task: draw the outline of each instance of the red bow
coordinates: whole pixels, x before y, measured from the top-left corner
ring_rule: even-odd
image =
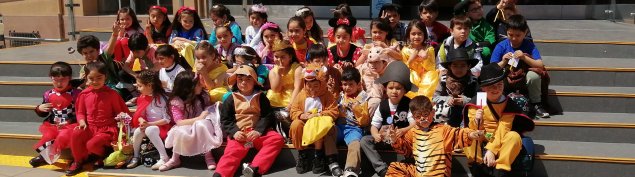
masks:
[[[160,6],[158,6],[154,5],[156,6],[151,6],[150,9],[158,9],[163,13],[167,15],[167,8]]]
[[[177,15],[180,15],[182,11],[186,10],[189,11],[193,11],[191,12],[196,13],[196,10],[190,7],[185,6],[181,7],[177,12]]]
[[[346,25],[350,25],[350,23],[348,19],[346,18],[341,19],[343,18],[339,19],[338,18],[337,25],[342,25],[342,24]]]

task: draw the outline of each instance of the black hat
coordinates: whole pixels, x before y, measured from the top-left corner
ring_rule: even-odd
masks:
[[[459,49],[450,50],[447,55],[446,58],[447,58],[445,62],[441,63],[441,64],[444,68],[449,69],[452,62],[457,61],[466,61],[470,68],[474,67],[478,64],[479,60],[472,57],[474,55],[470,55],[466,49],[462,48],[457,48]]]
[[[418,88],[410,82],[410,69],[401,61],[394,61],[389,63],[387,67],[386,66],[385,71],[375,82],[375,83],[380,84],[385,84],[388,82],[392,81],[397,82],[403,85],[406,91],[411,91],[415,92],[419,89]]]
[[[462,1],[456,4],[453,9],[453,15],[457,16],[460,15],[466,15],[469,9],[468,10],[470,3],[471,0],[462,0]]]
[[[506,78],[507,74],[505,73],[504,69],[499,66],[498,63],[491,63],[481,68],[481,72],[478,78],[479,84],[482,87],[491,85],[500,81]]]
[[[523,114],[516,114],[513,121],[511,130],[520,133],[529,131],[533,131],[535,127],[535,124],[533,120],[527,116]]]
[[[349,16],[341,20],[338,18],[334,17],[328,20],[329,27],[330,26],[334,28],[338,26],[338,21],[342,23],[348,23],[348,25],[346,26],[352,27],[356,25],[356,18]]]

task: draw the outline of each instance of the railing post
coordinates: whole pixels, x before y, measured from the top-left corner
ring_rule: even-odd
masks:
[[[68,8],[68,13],[70,24],[70,28],[69,26],[70,32],[66,34],[69,35],[71,35],[72,39],[72,40],[76,40],[76,35],[79,34],[76,30],[75,27],[76,27],[74,13],[74,7],[78,7],[80,5],[78,4],[73,3],[73,0],[68,0],[68,3],[64,5]]]

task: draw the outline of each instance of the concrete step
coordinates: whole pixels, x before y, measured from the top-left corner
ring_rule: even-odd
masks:
[[[635,133],[635,114],[619,113],[576,112],[565,112],[561,115],[553,115],[549,118],[540,119],[535,121],[536,125],[537,125],[534,131],[526,133],[534,139],[543,140],[569,141],[588,142],[622,143],[631,143],[635,142],[635,137],[629,136],[614,136],[617,135],[629,135]]]
[[[635,94],[635,90],[631,87],[609,87],[587,86],[582,87],[578,86],[560,86],[550,85],[550,96],[548,101],[550,106],[555,109],[555,112],[567,111],[568,112],[596,112],[619,113],[635,113],[635,110],[631,108],[635,105]]]
[[[17,61],[14,60],[20,58],[13,58],[15,59],[10,61],[4,60],[0,60],[0,76],[4,76],[27,77],[47,77],[49,73],[50,65],[56,62],[56,60],[51,59],[44,61],[29,61],[27,60]],[[73,71],[73,76],[79,76],[79,70],[80,66],[79,65],[80,61],[66,61],[71,64]],[[59,60],[64,61],[66,60]]]
[[[630,58],[632,59],[635,54],[635,42],[604,41],[587,41],[565,40],[535,40],[535,43],[542,56],[543,55],[548,56],[566,56],[581,57],[604,58]]]
[[[0,97],[0,122],[41,122],[42,118],[38,117],[35,113],[34,110],[36,106],[42,103],[42,99],[40,95],[40,97]]]
[[[0,97],[41,97],[44,91],[52,88],[51,78],[45,77],[28,77],[6,76],[0,76],[0,90],[2,90]]]
[[[547,67],[551,80],[550,85],[577,86],[599,86],[622,87],[635,87],[635,82],[631,82],[631,80],[635,79],[635,63],[632,59],[618,58],[603,58],[581,57],[546,56],[543,56],[543,61]]]

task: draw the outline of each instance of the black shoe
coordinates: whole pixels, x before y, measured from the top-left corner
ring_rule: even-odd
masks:
[[[332,176],[337,177],[339,177],[343,175],[343,171],[337,162],[337,155],[330,155],[328,158],[328,168],[332,175]]]
[[[78,162],[71,162],[71,164],[67,170],[66,171],[66,176],[73,176],[77,174],[82,171],[82,164]]]
[[[318,155],[317,155],[313,161],[313,167],[312,172],[315,174],[321,174],[325,172],[326,172],[326,160],[324,156]]]
[[[536,103],[535,105],[534,103],[535,114],[536,112],[536,117],[541,118],[549,118],[550,116],[550,114],[544,109],[542,104],[540,103]]]
[[[298,174],[303,174],[311,170],[311,164],[308,158],[309,155],[308,154],[307,150],[300,150],[298,151],[299,155],[298,158],[296,161],[296,170]]]
[[[223,177],[218,173],[213,173],[212,177]]]
[[[243,176],[248,177],[261,177],[262,175],[258,173],[258,167],[253,167],[246,163],[244,163],[243,166]]]
[[[495,176],[496,177],[512,177],[513,175],[512,176],[511,172],[503,170],[498,169],[494,172],[496,173]]]
[[[33,158],[29,161],[29,164],[34,168],[36,168],[40,166],[46,165],[47,163],[42,156],[37,156]]]

